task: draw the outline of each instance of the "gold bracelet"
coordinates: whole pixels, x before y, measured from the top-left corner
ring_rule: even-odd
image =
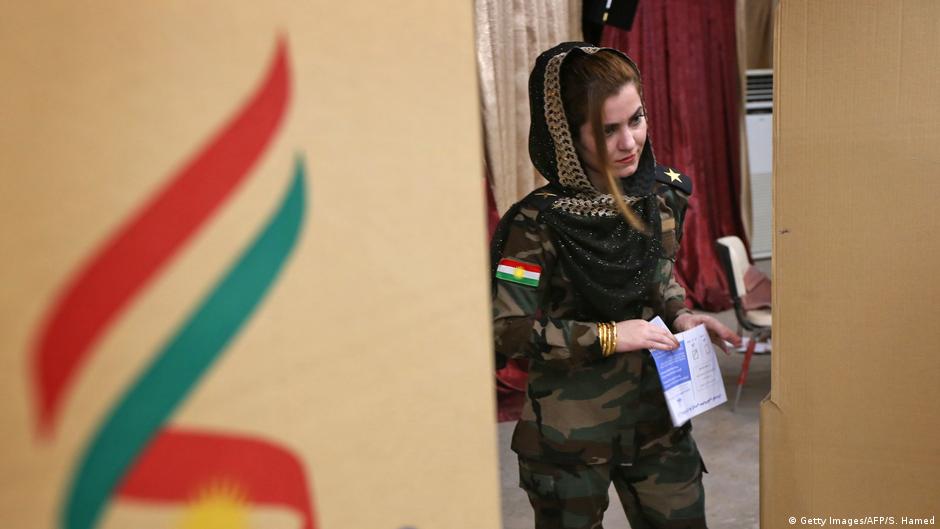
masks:
[[[616,339],[617,335],[616,324],[612,322],[599,322],[597,325],[599,339],[602,355],[605,357],[609,356],[615,352],[616,348]]]
[[[611,336],[611,345],[610,349],[612,354],[616,352],[617,340],[617,326],[616,322],[610,322]]]

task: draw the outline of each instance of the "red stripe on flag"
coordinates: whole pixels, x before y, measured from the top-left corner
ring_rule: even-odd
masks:
[[[205,487],[222,479],[236,484],[251,503],[283,506],[295,510],[303,517],[303,529],[316,529],[311,497],[303,467],[299,459],[285,448],[263,440],[214,434],[165,429],[151,443],[141,455],[118,489],[117,494],[122,497],[155,502],[184,502],[193,499]]]
[[[504,258],[498,263],[501,265],[508,266],[514,268],[521,267],[527,271],[538,273],[541,273],[542,268],[539,266],[521,262],[510,259]]]
[[[286,45],[283,40],[278,43],[275,55],[264,80],[248,102],[177,172],[169,178],[167,184],[106,240],[61,290],[45,317],[30,354],[38,408],[39,431],[47,435],[53,427],[65,391],[88,356],[89,350],[130,301],[231,194],[258,160],[281,123],[289,97],[289,76]]]

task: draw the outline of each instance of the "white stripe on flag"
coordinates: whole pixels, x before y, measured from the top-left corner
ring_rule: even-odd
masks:
[[[497,271],[510,275],[515,275],[516,267],[509,266],[505,265],[498,265]],[[525,278],[536,280],[540,278],[540,273],[530,271],[523,269]]]

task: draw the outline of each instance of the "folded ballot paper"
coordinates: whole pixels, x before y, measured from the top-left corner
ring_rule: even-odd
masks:
[[[724,385],[716,355],[704,323],[684,332],[675,334],[680,346],[672,351],[651,350],[664,390],[666,400],[673,424],[679,426],[696,416],[727,401]],[[650,323],[667,328],[661,318],[657,316]]]

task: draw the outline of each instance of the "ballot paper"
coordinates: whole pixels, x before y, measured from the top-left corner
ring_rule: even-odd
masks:
[[[672,351],[651,350],[662,384],[667,404],[673,424],[679,426],[696,416],[727,401],[724,385],[716,355],[704,323],[684,332],[675,334],[680,346]],[[657,326],[668,328],[659,316],[650,321]]]

